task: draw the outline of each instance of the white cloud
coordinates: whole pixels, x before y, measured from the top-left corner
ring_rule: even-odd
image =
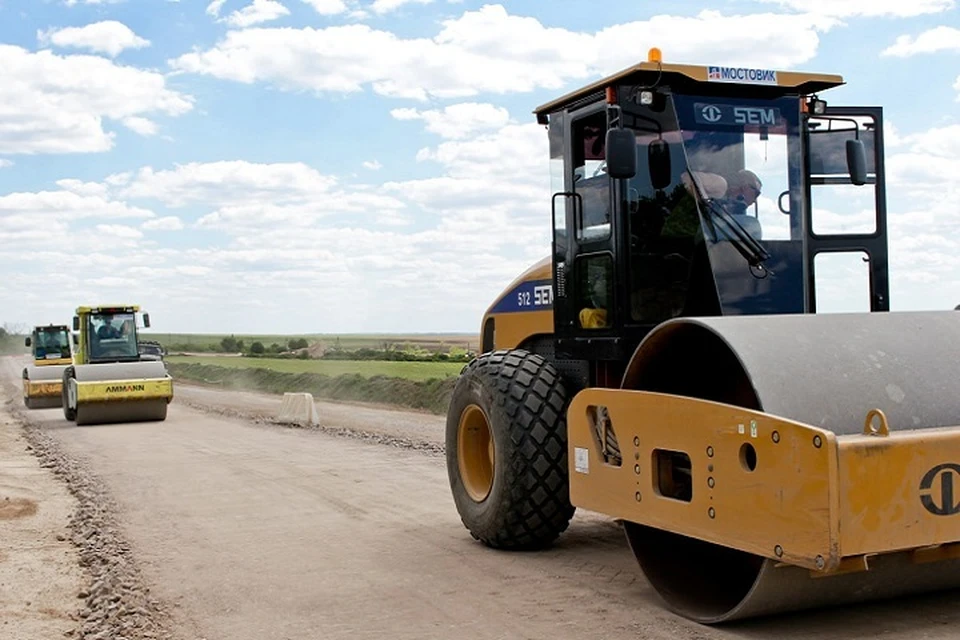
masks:
[[[443,22],[441,30],[433,38],[405,38],[364,25],[341,25],[324,28],[262,28],[231,31],[213,48],[187,53],[169,62],[175,69],[244,83],[269,82],[282,89],[346,93],[371,88],[378,94],[412,99],[469,97],[482,93],[529,92],[539,88],[560,89],[569,81],[591,79],[646,58],[647,43],[658,42],[669,61],[753,64],[761,58],[768,67],[789,68],[813,58],[819,45],[819,34],[838,23],[832,19],[808,15],[757,14],[745,16],[726,16],[716,11],[704,11],[692,17],[658,16],[589,33],[544,26],[535,18],[510,15],[501,5],[489,5]]]
[[[126,225],[106,224],[100,224],[95,227],[99,233],[103,235],[119,238],[130,238],[134,239],[143,237],[143,233],[138,229]]]
[[[6,168],[10,167],[14,165],[14,162],[10,160],[2,158],[0,158],[0,168]]]
[[[935,53],[941,51],[960,51],[960,29],[944,26],[939,26],[921,33],[917,38],[910,35],[899,35],[894,44],[883,50],[881,55],[886,56],[906,57],[921,54]]]
[[[428,131],[449,139],[461,139],[469,137],[479,132],[499,129],[509,122],[509,113],[505,108],[486,103],[460,103],[448,106],[441,110],[420,111],[410,108],[397,108],[390,111],[393,117],[400,120],[424,120]]]
[[[253,318],[295,332],[290,314],[277,311],[296,307],[312,317],[311,331],[444,330],[464,328],[464,318],[475,319],[507,281],[549,250],[549,180],[544,159],[547,148],[546,133],[537,124],[509,125],[468,139],[447,140],[420,153],[421,161],[437,165],[436,178],[379,184],[345,184],[302,163],[257,164],[238,160],[141,169],[107,176],[99,184],[67,179],[60,184],[70,203],[60,203],[56,223],[51,233],[92,242],[84,271],[69,273],[62,285],[71,293],[58,304],[75,304],[71,297],[108,297],[118,283],[96,279],[122,266],[129,288],[124,292],[145,304],[170,331],[194,329],[176,324],[188,304],[199,318],[217,318],[201,330],[215,330],[223,322],[240,331]],[[6,275],[0,300],[18,300],[24,313],[58,299],[36,300],[30,296],[31,275],[62,273],[75,258],[68,249],[47,247],[42,233],[28,241],[2,242],[14,232],[0,227],[0,268]],[[84,196],[100,210],[153,200],[186,208],[183,216],[144,216],[137,227],[125,220],[97,219],[102,228],[77,229],[71,213]],[[155,229],[175,230],[178,218],[184,228],[203,228],[209,236],[202,248],[145,248]],[[38,228],[37,217],[25,212],[19,234]],[[432,313],[414,318],[409,308],[430,308]],[[239,298],[249,302],[243,314],[235,310]],[[181,268],[186,264],[193,270],[188,278]],[[307,311],[326,308],[320,316]],[[50,197],[31,193],[33,200]],[[446,302],[437,308],[438,295]]]
[[[122,23],[114,20],[108,20],[86,25],[82,27],[69,27],[57,29],[52,28],[45,31],[37,30],[37,36],[39,43],[43,46],[52,45],[63,48],[68,47],[85,49],[97,53],[105,53],[114,57],[126,49],[138,49],[150,46],[150,41],[137,35],[128,27]]]
[[[317,224],[324,218],[336,218],[358,222],[361,216],[384,216],[396,218],[404,217],[400,210],[405,206],[399,199],[390,196],[347,192],[336,192],[325,198],[313,200],[302,196],[281,205],[262,200],[245,203],[232,203],[225,198],[225,204],[198,219],[197,226],[202,228],[219,229],[229,233],[235,233],[243,230],[260,229],[264,224],[281,226],[289,230],[308,228]],[[363,220],[364,225],[369,221]]]
[[[265,22],[271,21],[290,14],[290,11],[282,4],[276,0],[254,0],[251,4],[241,9],[235,11],[222,20],[229,25],[242,28]]]
[[[264,199],[275,204],[330,192],[337,182],[334,177],[324,175],[303,163],[285,163],[261,164],[237,160],[202,163],[196,162],[176,165],[174,169],[157,171],[150,167],[141,168],[129,182],[118,191],[123,197],[156,199],[170,206],[178,207],[190,203],[220,203],[224,202],[247,203],[253,200]]]
[[[312,7],[318,14],[326,16],[336,15],[344,12],[348,9],[343,0],[301,0]]]
[[[70,6],[74,6],[78,4],[91,5],[119,4],[127,0],[64,0],[64,4],[69,7]]]
[[[86,219],[150,218],[155,215],[152,211],[95,194],[88,188],[85,193],[64,189],[60,191],[18,192],[0,196],[0,218],[6,221],[19,220],[33,221],[41,225],[46,221],[55,221],[65,223]]]
[[[160,218],[152,219],[145,222],[141,225],[142,228],[148,230],[157,230],[170,231],[181,230],[185,227],[179,217],[175,216],[166,216]]]
[[[940,200],[951,189],[955,190],[959,188],[955,177],[960,174],[960,123],[932,129],[923,133],[903,136],[905,151],[890,156],[887,161],[887,170],[891,184],[907,190],[907,195],[933,200]],[[960,210],[953,217],[960,221]]]
[[[104,185],[71,179],[57,181],[61,189],[31,193],[17,192],[0,196],[0,269],[5,275],[0,295],[6,307],[7,297],[28,306],[39,299],[60,300],[61,304],[76,305],[66,299],[75,295],[85,298],[96,298],[100,289],[81,286],[84,281],[98,278],[104,265],[124,269],[136,264],[150,264],[154,257],[145,255],[128,262],[129,252],[145,245],[141,232],[125,222],[151,219],[155,215],[152,211],[108,197]],[[38,290],[35,283],[45,281],[57,282],[60,291]],[[68,247],[83,247],[80,264],[75,250]],[[69,238],[68,246],[62,242]]]
[[[958,76],[954,84],[953,83],[953,88],[958,92],[957,101],[960,102],[960,75],[958,75]]]
[[[903,18],[943,12],[952,9],[955,5],[955,0],[913,0],[907,3],[900,0],[758,0],[763,3],[768,4],[774,3],[786,8],[819,15],[839,17],[849,17],[860,16],[869,17],[886,16]]]
[[[193,109],[193,99],[189,96],[169,89],[162,74],[119,65],[100,56],[84,55],[59,56],[47,50],[33,53],[17,46],[0,44],[0,153],[13,154],[100,152],[113,148],[115,135],[104,130],[104,119],[120,122],[129,117],[143,117],[148,114],[181,115]]]
[[[380,162],[376,160],[366,161],[362,162],[362,166],[368,169],[373,170],[378,170],[383,167]]]
[[[378,14],[383,14],[391,12],[405,5],[412,4],[419,4],[423,5],[430,4],[434,0],[375,0],[371,6],[371,10]]]
[[[76,179],[62,179],[56,181],[57,186],[64,190],[77,195],[84,196],[89,196],[106,197],[108,190],[105,184],[93,182],[86,182]]]
[[[212,0],[207,6],[205,10],[206,14],[214,17],[218,17],[222,8],[227,0]]]
[[[145,136],[151,136],[156,134],[158,130],[157,124],[149,119],[137,116],[130,116],[123,119],[122,122],[126,127],[139,134]]]
[[[125,185],[129,183],[133,173],[128,171],[109,175],[104,180],[104,184],[108,186],[117,187]]]
[[[903,151],[890,155],[887,161],[888,185],[891,269],[891,297],[894,302],[908,308],[951,308],[960,302],[960,241],[960,212],[955,204],[960,200],[960,186],[955,178],[960,172],[960,124],[954,124],[903,137]]]

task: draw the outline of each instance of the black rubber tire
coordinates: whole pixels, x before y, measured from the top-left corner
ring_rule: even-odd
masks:
[[[72,366],[68,366],[64,371],[62,381],[62,406],[65,419],[72,422],[76,420],[76,410],[69,407],[68,402],[68,380],[74,377],[75,371]]]
[[[474,538],[493,548],[515,550],[535,550],[549,547],[568,526],[576,510],[569,502],[566,419],[568,395],[558,370],[541,356],[520,349],[489,352],[479,356],[464,367],[453,391],[447,415],[445,448],[449,482],[456,506],[463,523]],[[471,405],[477,405],[486,414],[494,444],[494,466],[492,486],[486,498],[479,503],[469,496],[461,480],[458,459],[458,434],[461,413]]]
[[[27,368],[22,369],[22,382],[25,386],[29,380]],[[30,398],[26,396],[23,396],[24,404],[27,409],[32,409],[32,403]]]

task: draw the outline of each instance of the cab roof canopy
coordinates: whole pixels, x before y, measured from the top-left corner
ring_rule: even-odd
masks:
[[[103,304],[105,305],[80,306],[75,310],[78,315],[86,314],[109,313],[134,313],[140,310],[139,305],[119,304]]]
[[[660,50],[652,48],[647,61],[636,64],[538,107],[534,110],[539,124],[547,124],[548,114],[573,106],[579,106],[604,98],[607,88],[622,85],[641,86],[652,89],[659,86],[667,86],[677,92],[719,96],[731,96],[740,95],[745,97],[770,98],[787,95],[807,96],[844,84],[843,78],[838,75],[780,71],[748,67],[706,66],[662,63]]]

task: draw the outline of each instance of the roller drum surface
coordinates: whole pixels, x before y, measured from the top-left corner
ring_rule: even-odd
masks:
[[[160,421],[165,420],[167,413],[168,401],[164,399],[151,399],[147,400],[129,400],[105,402],[79,402],[76,411],[76,422],[77,426],[96,424]],[[160,379],[168,377],[167,371],[163,361],[142,361],[130,363],[113,363],[75,366],[75,377],[78,382],[127,381],[142,379]]]
[[[165,399],[152,399],[146,400],[115,402],[80,403],[76,411],[76,424],[79,426],[97,424],[161,421],[166,418],[168,403]]]
[[[42,396],[30,398],[30,409],[39,409],[60,408],[62,405],[61,396]]]
[[[35,366],[34,364],[29,364],[25,367],[27,372],[27,378],[32,381],[61,381],[66,365]]]
[[[155,361],[141,361],[129,363],[115,363],[80,365],[75,367],[75,376],[78,382],[85,382],[115,380],[153,379],[164,378],[168,375],[163,362]]]
[[[623,388],[668,393],[727,403],[796,420],[843,435],[862,434],[866,414],[875,407],[884,411],[891,431],[955,426],[960,424],[960,312],[946,311],[679,319],[668,321],[645,337],[623,379]],[[796,567],[776,567],[776,561],[633,523],[624,523],[628,541],[650,583],[674,611],[700,622],[715,623],[769,614],[960,587],[960,559],[915,565],[906,553],[872,558],[869,571],[813,578],[808,570]]]

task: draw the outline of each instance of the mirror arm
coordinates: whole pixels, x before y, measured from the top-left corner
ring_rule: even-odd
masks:
[[[622,129],[622,108],[616,104],[607,104],[607,125],[608,129]]]
[[[612,104],[607,106],[607,121],[605,154],[608,176],[613,179],[632,179],[636,174],[637,159],[635,135],[631,129],[623,129],[622,124],[622,111],[619,105]]]

